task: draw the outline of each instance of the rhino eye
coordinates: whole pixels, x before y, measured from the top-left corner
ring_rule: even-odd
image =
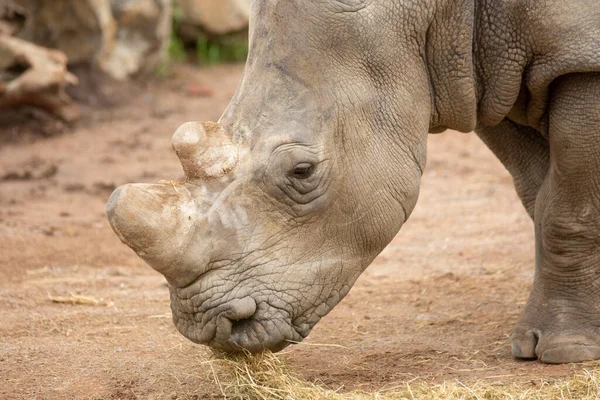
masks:
[[[295,166],[292,172],[292,176],[298,179],[305,179],[309,177],[312,173],[313,171],[313,165],[309,163],[300,163]]]

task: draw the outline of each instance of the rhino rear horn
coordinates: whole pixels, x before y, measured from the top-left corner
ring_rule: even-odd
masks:
[[[231,139],[222,128],[220,124],[211,122],[187,122],[180,126],[174,134],[172,140],[172,146],[179,158],[188,181],[200,180],[205,181],[216,179],[225,176],[234,170],[239,158],[239,148],[232,143]]]

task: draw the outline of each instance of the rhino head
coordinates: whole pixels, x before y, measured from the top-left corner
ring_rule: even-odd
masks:
[[[193,341],[228,351],[279,350],[306,337],[313,326],[346,295],[357,278],[396,234],[416,204],[426,151],[426,138],[433,117],[429,78],[422,51],[427,24],[419,9],[395,9],[393,2],[352,0],[266,0],[252,2],[248,61],[236,93],[218,123],[185,123],[173,135],[173,145],[187,177],[184,183],[130,184],[117,188],[107,203],[109,222],[119,238],[168,280],[174,324],[181,333]]]

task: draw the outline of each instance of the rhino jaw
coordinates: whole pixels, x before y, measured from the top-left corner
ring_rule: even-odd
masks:
[[[162,184],[128,184],[118,187],[111,195],[107,203],[106,210],[109,222],[112,228],[121,241],[132,249],[153,268],[164,275],[171,284],[178,286],[187,284],[194,279],[196,274],[194,266],[182,259],[182,255],[194,238],[195,227],[197,220],[197,210],[196,201],[191,197],[187,188],[181,184]]]

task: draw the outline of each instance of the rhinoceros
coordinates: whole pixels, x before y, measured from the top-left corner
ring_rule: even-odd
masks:
[[[533,287],[527,304],[510,336],[513,357],[561,363],[600,358],[600,2],[594,0],[257,0],[252,1],[248,57],[238,90],[218,122],[186,122],[173,135],[173,146],[185,173],[185,183],[125,184],[114,191],[106,205],[110,224],[120,239],[168,280],[174,325],[190,340],[226,351],[276,351],[301,340],[349,291],[356,279],[397,233],[417,203],[420,180],[426,161],[426,135],[450,129],[466,132],[475,131],[512,174],[517,192],[534,223],[536,260]]]

